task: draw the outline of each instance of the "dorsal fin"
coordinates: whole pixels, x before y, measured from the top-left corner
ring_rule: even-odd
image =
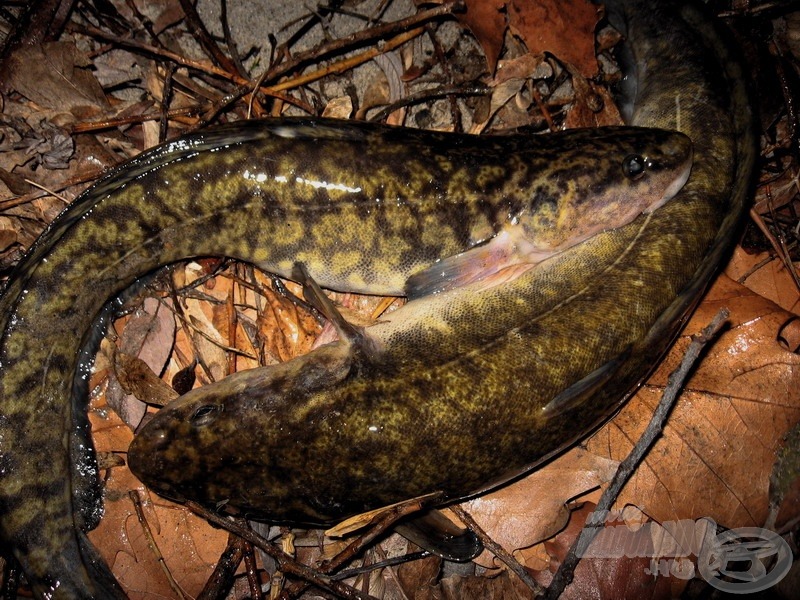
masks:
[[[293,266],[292,278],[303,286],[303,295],[306,301],[331,322],[341,341],[349,345],[355,356],[361,361],[376,362],[380,354],[379,344],[365,332],[364,328],[356,326],[348,322],[309,273],[304,263],[298,262]]]

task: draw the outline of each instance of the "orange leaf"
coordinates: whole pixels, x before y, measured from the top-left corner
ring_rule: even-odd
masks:
[[[533,2],[522,0],[510,0],[508,7],[509,24],[513,32],[523,40],[530,51],[535,54],[549,52],[564,62],[574,65],[585,77],[591,77],[597,74],[598,68],[594,47],[595,41],[594,31],[599,20],[598,7],[587,0],[540,0]]]
[[[730,309],[731,328],[717,340],[688,382],[660,438],[618,499],[618,505],[635,504],[658,521],[686,518],[710,517],[728,527],[762,525],[767,515],[769,476],[784,434],[800,419],[800,387],[796,384],[800,369],[800,356],[784,350],[776,340],[777,331],[790,315],[772,303],[722,275],[687,326],[687,334],[700,330],[723,305]],[[645,427],[666,383],[667,374],[676,366],[689,340],[684,334],[651,379],[624,408],[619,415],[588,442],[588,450],[618,460],[624,458]]]
[[[460,23],[468,28],[476,38],[484,52],[490,72],[494,73],[504,40],[505,32],[507,28],[506,17],[502,12],[505,8],[506,0],[466,0],[466,11],[454,15]]]

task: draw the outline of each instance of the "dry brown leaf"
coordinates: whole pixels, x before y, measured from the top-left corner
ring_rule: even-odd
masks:
[[[795,313],[800,315],[800,293],[794,279],[781,260],[766,252],[751,254],[737,247],[731,260],[725,271],[726,275],[734,280],[741,281],[745,286],[761,296],[774,302],[785,310]],[[800,264],[795,266],[800,272]]]
[[[40,45],[24,47],[17,50],[9,61],[9,86],[42,107],[66,111],[72,110],[78,107],[91,107],[96,110],[105,109],[108,105],[102,88],[89,70],[84,68],[91,63],[77,48],[73,42],[49,42]]]
[[[119,352],[129,356],[138,358],[142,364],[137,364],[131,360],[113,360],[114,350],[108,343],[101,346],[103,360],[99,365],[105,370],[107,360],[111,360],[115,367],[108,371],[108,386],[106,390],[108,404],[132,427],[137,427],[145,414],[146,409],[144,402],[156,401],[166,399],[167,392],[154,380],[164,369],[174,343],[176,326],[173,314],[169,307],[170,301],[162,302],[155,298],[146,298],[140,307],[129,318],[125,319],[119,343]],[[130,378],[126,381],[118,380],[117,375]],[[154,397],[147,396],[148,391],[157,393]],[[122,374],[114,372],[120,367],[124,370]]]
[[[477,40],[484,52],[490,74],[494,72],[503,46],[505,33],[507,26],[506,16],[503,11],[508,0],[465,0],[466,11],[454,15],[459,22],[470,30]]]
[[[588,80],[579,74],[573,73],[573,85],[575,89],[575,100],[572,108],[567,114],[564,124],[564,128],[595,127],[622,125],[623,121],[615,102],[609,90]]]
[[[263,349],[266,355],[271,360],[265,360],[266,365],[276,362],[282,362],[298,355],[303,354],[311,349],[321,328],[314,317],[298,309],[297,305],[289,298],[276,293],[268,293],[265,298],[266,304],[263,310],[259,312],[257,322],[259,330],[264,339]],[[295,284],[287,283],[287,290],[300,298],[303,290]]]
[[[422,588],[435,585],[441,569],[441,558],[434,556],[428,556],[427,558],[402,564],[397,569],[397,577],[399,585],[408,598],[414,598],[417,591]]]
[[[763,525],[767,514],[769,476],[783,436],[800,418],[800,356],[784,350],[776,341],[776,332],[789,315],[774,304],[721,275],[687,326],[685,332],[695,332],[702,328],[722,306],[729,306],[731,327],[712,347],[688,383],[677,403],[663,434],[619,497],[617,505],[634,504],[658,521],[688,518],[709,517],[728,527]],[[689,339],[684,334],[651,379],[614,419],[587,442],[588,451],[618,460],[624,458],[647,424],[664,387],[668,373],[675,367]]]
[[[170,300],[161,301],[155,298],[148,298],[143,301],[142,307],[135,312],[128,321],[120,338],[120,351],[138,357],[155,373],[161,373],[168,359],[174,340],[176,328]]]
[[[138,358],[121,352],[117,352],[115,365],[117,378],[125,392],[134,396],[144,402],[161,406],[165,405],[179,395],[150,369],[144,361]]]
[[[221,332],[218,328],[219,323],[215,324],[213,307],[209,303],[192,298],[186,298],[184,302],[184,314],[188,322],[187,330],[193,341],[193,346],[196,350],[198,359],[205,367],[210,374],[212,381],[218,381],[228,374],[228,362],[226,349],[229,345],[225,335],[227,331]],[[186,268],[185,274],[187,283],[192,281],[205,274],[200,266],[195,263],[190,263]],[[225,290],[215,289],[215,292],[222,292],[224,297]]]
[[[563,600],[591,598],[640,599],[666,599],[679,597],[686,584],[685,580],[678,577],[654,576],[647,571],[652,566],[648,557],[630,558],[585,558],[577,566],[573,582],[560,597]],[[572,513],[567,529],[550,541],[545,543],[552,562],[549,569],[536,573],[535,577],[542,586],[549,585],[553,574],[577,537],[594,506],[589,504]],[[641,530],[648,538],[644,542],[649,541],[649,535],[645,530]]]
[[[549,464],[547,468],[535,471],[515,484],[466,502],[464,507],[491,538],[510,552],[529,547],[554,535],[565,526],[569,515],[565,505],[567,501],[607,483],[616,471],[617,462],[576,448],[573,452],[566,453]],[[476,562],[487,567],[499,566],[488,552],[484,552]]]
[[[599,19],[597,6],[585,0],[538,0],[534,2],[523,0],[466,0],[466,12],[455,14],[456,18],[473,33],[484,52],[490,73],[494,73],[503,46],[506,30],[510,26],[513,33],[523,41],[532,54],[551,53],[562,61],[573,65],[586,77],[597,75],[598,67],[595,52],[595,39],[594,32]]]
[[[330,118],[347,119],[352,115],[353,109],[353,104],[351,96],[340,96],[329,101],[324,110],[321,116]]]
[[[537,54],[549,52],[563,62],[574,65],[584,77],[592,77],[598,73],[598,65],[595,55],[595,29],[599,19],[598,6],[586,0],[538,0],[534,2],[523,0],[510,0],[507,8],[510,28],[513,32],[523,40],[530,52]]]

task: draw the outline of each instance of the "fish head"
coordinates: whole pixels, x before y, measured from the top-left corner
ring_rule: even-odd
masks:
[[[311,353],[283,363],[236,373],[218,382],[192,390],[161,409],[137,433],[128,450],[128,464],[133,474],[159,495],[181,502],[192,501],[211,507],[228,506],[235,513],[279,518],[293,512],[315,519],[314,509],[306,506],[292,507],[292,490],[296,490],[297,463],[302,463],[302,457],[294,458],[285,441],[285,430],[295,420],[303,427],[305,416],[301,410],[310,395],[333,386],[348,375],[351,365],[351,348],[346,344],[333,343],[319,348]],[[296,452],[303,452],[299,444]]]
[[[576,137],[581,146],[553,158],[552,168],[546,181],[538,182],[532,191],[527,216],[523,214],[515,220],[523,227],[524,236],[536,251],[545,254],[561,252],[597,234],[625,226],[640,216],[652,213],[674,198],[689,180],[693,159],[692,141],[680,132],[659,129],[627,127],[610,127],[590,130],[584,138]]]

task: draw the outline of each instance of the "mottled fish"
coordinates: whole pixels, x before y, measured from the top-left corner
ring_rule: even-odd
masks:
[[[631,128],[567,132],[541,137],[483,137],[415,131],[369,124],[303,119],[246,122],[193,134],[149,151],[111,172],[77,199],[42,234],[11,276],[0,302],[0,538],[11,547],[38,596],[65,598],[123,598],[122,591],[83,533],[100,519],[97,473],[85,409],[89,349],[98,336],[93,324],[107,302],[141,276],[167,263],[188,257],[218,255],[239,258],[286,277],[299,261],[320,284],[334,289],[400,295],[412,276],[470,250],[495,256],[488,274],[463,255],[452,281],[474,281],[480,286],[527,261],[532,264],[606,228],[617,226],[659,206],[683,183],[691,163],[691,144],[685,136],[672,132]],[[556,221],[569,210],[575,211],[579,228]],[[427,279],[416,291],[443,288]]]
[[[409,289],[444,292],[416,299],[368,330],[344,332],[346,339],[279,366],[237,374],[216,384],[195,390],[159,412],[134,440],[129,452],[130,467],[155,490],[170,497],[237,509],[248,515],[275,521],[324,524],[369,509],[438,491],[445,500],[461,499],[508,480],[542,462],[586,434],[618,407],[671,343],[733,242],[751,183],[755,157],[752,118],[740,68],[717,31],[692,3],[631,2],[609,3],[610,18],[627,36],[623,63],[626,73],[624,108],[632,124],[676,129],[690,135],[695,145],[694,165],[688,182],[671,201],[623,226],[594,234],[572,250],[550,256],[544,265],[485,283],[459,276],[469,258],[498,255],[480,246],[411,276]],[[437,287],[435,281],[454,277],[460,285]],[[492,238],[504,247],[508,229]],[[592,166],[572,168],[569,177]]]

